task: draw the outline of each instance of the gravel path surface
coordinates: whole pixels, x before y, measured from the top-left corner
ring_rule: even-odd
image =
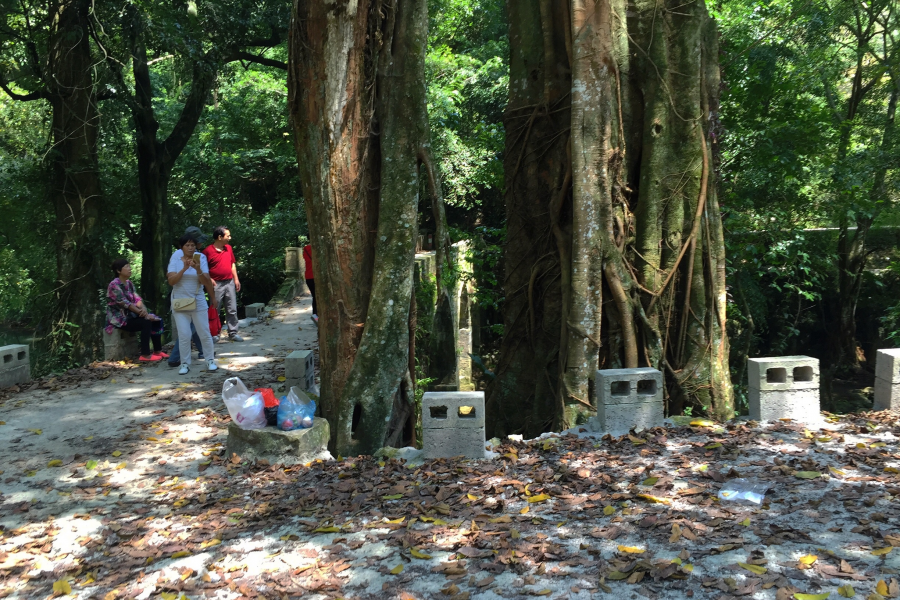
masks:
[[[27,390],[0,392],[0,598],[42,598],[69,594],[78,598],[405,598],[485,599],[542,596],[553,598],[871,598],[900,597],[900,453],[898,416],[888,412],[825,418],[820,424],[734,422],[724,426],[690,420],[618,438],[601,437],[578,430],[495,445],[496,459],[480,461],[356,457],[285,468],[224,456],[225,428],[230,420],[219,397],[223,379],[238,374],[250,388],[273,384],[283,372],[283,357],[292,350],[314,347],[315,335],[307,300],[275,310],[269,319],[242,329],[247,342],[219,345],[220,371],[212,374],[196,368],[183,378],[167,366],[100,363],[36,383]],[[739,478],[771,486],[761,506],[719,500],[718,490]]]

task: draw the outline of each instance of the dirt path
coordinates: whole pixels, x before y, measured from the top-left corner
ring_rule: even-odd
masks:
[[[792,423],[671,426],[623,437],[597,439],[584,432],[500,445],[495,461],[440,460],[411,467],[399,460],[364,457],[288,467],[247,462],[220,455],[229,419],[218,397],[223,379],[236,373],[251,387],[274,382],[284,369],[280,360],[291,350],[312,346],[314,333],[307,301],[277,310],[269,321],[245,328],[246,343],[221,345],[223,369],[218,373],[195,372],[183,379],[167,366],[139,367],[100,364],[2,397],[0,439],[0,598],[45,598],[70,592],[76,598],[220,598],[445,598],[457,600],[511,598],[746,598],[786,600],[796,593],[843,595],[871,598],[900,596],[900,436],[897,414],[877,413],[830,420],[812,431]],[[717,491],[739,477],[771,485],[762,507],[718,500]]]

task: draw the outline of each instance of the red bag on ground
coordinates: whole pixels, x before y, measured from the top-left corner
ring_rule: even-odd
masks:
[[[209,330],[212,336],[216,336],[220,334],[222,329],[221,322],[218,312],[215,308],[209,306],[208,311]]]

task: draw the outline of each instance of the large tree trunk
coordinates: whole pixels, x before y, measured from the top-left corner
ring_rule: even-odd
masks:
[[[100,237],[99,209],[102,201],[96,148],[99,122],[93,77],[93,65],[88,34],[88,22],[91,3],[87,0],[64,0],[53,4],[47,91],[53,111],[52,126],[53,135],[51,196],[56,216],[56,244],[58,286],[54,291],[53,338],[57,351],[68,353],[70,360],[80,363],[90,362],[100,350],[100,336],[104,316],[101,291],[112,276]]]
[[[423,0],[397,0],[329,4],[307,0],[295,0],[290,40],[289,100],[312,243],[316,256],[314,266],[318,297],[322,408],[332,425],[331,450],[340,454],[372,453],[384,443],[395,398],[408,403],[412,396],[409,373],[409,325],[420,162],[428,138],[424,91],[424,58],[427,28],[427,3]],[[353,414],[358,405],[362,412],[354,432]]]
[[[496,434],[519,432],[534,435],[551,426],[559,428],[582,422],[593,410],[592,374],[599,368],[651,366],[667,372],[668,390],[676,411],[689,402],[722,418],[732,416],[733,404],[727,364],[728,344],[725,335],[724,246],[713,177],[710,127],[714,126],[718,89],[716,31],[702,3],[687,6],[617,0],[523,0],[510,3],[510,94],[506,120],[507,219],[505,331],[497,377],[489,393],[488,408]]]

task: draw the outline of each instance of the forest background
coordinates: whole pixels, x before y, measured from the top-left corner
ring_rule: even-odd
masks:
[[[33,343],[33,375],[62,371],[92,359],[83,323],[102,320],[104,286],[112,276],[106,265],[117,255],[131,259],[142,294],[153,299],[162,294],[143,273],[168,255],[174,237],[188,225],[229,225],[240,262],[243,304],[268,301],[283,279],[284,247],[306,244],[309,234],[288,108],[287,39],[291,3],[243,0],[201,4],[142,0],[87,7],[66,37],[50,25],[60,7],[81,1],[38,2],[2,0],[0,24],[0,293],[0,343]],[[730,374],[738,413],[746,412],[746,357],[805,354],[822,359],[824,409],[838,411],[864,407],[877,347],[895,346],[900,333],[900,265],[897,261],[900,146],[893,121],[900,84],[900,28],[896,3],[846,0],[730,0],[706,5],[719,27],[720,106],[713,181],[721,207],[725,241]],[[499,362],[504,329],[503,250],[507,232],[504,168],[510,65],[507,6],[496,0],[430,0],[426,63],[427,103],[433,153],[440,170],[451,240],[469,240],[481,315],[481,384],[487,385]],[[55,193],[61,145],[57,117],[66,108],[95,136],[97,183],[90,234],[73,241],[65,231],[66,209]],[[80,243],[85,249],[81,261],[97,261],[84,298],[67,298],[61,281],[62,258]],[[86,91],[87,108],[72,110],[75,99],[53,94],[56,68],[77,76],[73,87]],[[421,190],[420,228],[435,230],[428,192]],[[708,409],[701,399],[687,399],[679,409],[695,415]]]

